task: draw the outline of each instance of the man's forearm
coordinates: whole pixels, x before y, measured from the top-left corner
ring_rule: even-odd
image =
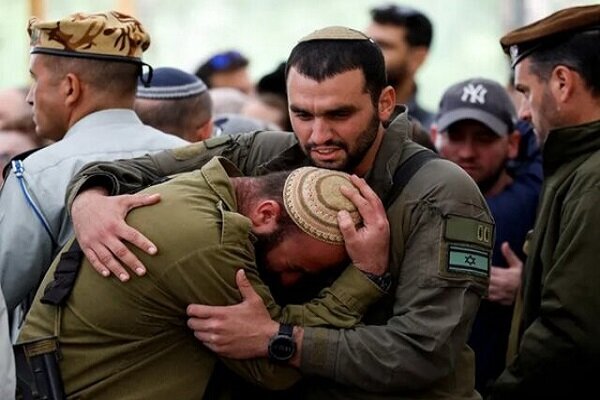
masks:
[[[135,192],[165,176],[165,172],[161,171],[151,155],[146,155],[138,158],[108,162],[97,162],[88,164],[81,169],[71,180],[67,189],[66,195],[67,209],[70,210],[74,199],[79,193],[91,187],[100,187],[106,190],[111,195],[123,194]]]

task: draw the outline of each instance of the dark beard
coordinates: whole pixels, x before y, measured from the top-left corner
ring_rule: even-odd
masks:
[[[258,272],[261,279],[269,288],[276,303],[283,306],[287,304],[302,304],[316,297],[321,290],[325,287],[330,286],[339,275],[345,265],[339,268],[332,268],[313,275],[306,274],[295,284],[287,287],[282,285],[278,274],[270,271],[266,261],[266,256],[270,250],[274,248],[282,239],[284,233],[282,229],[278,228],[274,233],[263,235],[257,235],[257,240],[254,245]]]
[[[478,186],[482,194],[484,194],[492,188],[496,183],[500,177],[507,167],[508,158],[505,158],[500,167],[495,173],[481,181],[477,183],[477,187]]]
[[[397,71],[387,71],[387,84],[391,86],[395,89],[402,84],[408,79],[408,73],[407,68],[405,64],[401,65]]]
[[[282,296],[286,289],[281,284],[278,274],[269,271],[266,256],[282,239],[283,234],[282,230],[279,228],[269,234],[256,234],[257,239],[254,245],[255,251],[255,256],[257,268],[259,275],[265,284],[270,288],[271,292],[277,303],[279,303],[278,299]]]
[[[310,159],[312,165],[324,168],[329,168],[349,172],[353,171],[362,161],[373,144],[377,136],[380,124],[379,116],[373,112],[373,116],[367,127],[359,136],[357,141],[355,150],[351,152],[348,147],[347,143],[340,140],[330,140],[324,143],[325,146],[336,146],[346,151],[347,159],[343,165],[335,166],[327,166],[319,165]],[[304,146],[305,152],[310,157],[311,151],[316,145],[312,143],[309,143]]]
[[[318,296],[319,292],[324,288],[331,285],[344,269],[344,267],[327,269],[318,274],[305,274],[298,282],[293,285],[285,287],[281,284],[278,275],[267,270],[262,265],[258,267],[260,277],[269,288],[276,303],[281,306],[289,304],[303,304]]]

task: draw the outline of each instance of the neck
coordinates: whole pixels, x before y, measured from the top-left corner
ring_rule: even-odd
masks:
[[[396,102],[402,104],[407,104],[413,95],[415,91],[415,84],[412,78],[408,79],[404,79],[401,83],[400,81],[395,88],[396,96]]]
[[[498,177],[492,182],[484,182],[478,185],[480,189],[483,193],[485,197],[492,197],[499,194],[507,188],[513,182],[513,178],[509,175],[506,169],[502,169]]]
[[[98,96],[92,101],[87,102],[83,101],[76,106],[71,112],[69,120],[69,129],[80,120],[86,116],[95,112],[110,109],[129,109],[133,110],[134,96],[121,96],[117,99],[115,95],[102,97],[99,93]]]
[[[590,97],[592,96],[585,96],[588,97],[581,100],[583,101],[573,102],[574,106],[571,111],[568,120],[568,124],[565,124],[565,126],[574,126],[581,125],[593,122],[600,120],[600,98]]]
[[[248,214],[248,210],[250,205],[247,199],[252,198],[251,193],[253,193],[254,187],[252,183],[252,178],[244,177],[239,177],[235,178],[230,178],[235,194],[237,205],[237,211],[241,214],[247,216]]]
[[[380,125],[377,135],[375,140],[362,160],[356,167],[352,172],[358,176],[363,177],[370,170],[374,163],[375,158],[380,147],[385,133],[385,129]]]

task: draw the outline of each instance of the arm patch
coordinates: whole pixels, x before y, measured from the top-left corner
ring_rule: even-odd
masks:
[[[467,275],[483,279],[488,279],[489,277],[491,262],[491,251],[493,246],[494,236],[494,228],[493,224],[470,218],[452,215],[446,217],[444,232],[444,238],[447,243],[447,249],[440,266],[440,271],[442,275],[457,277],[463,275]]]

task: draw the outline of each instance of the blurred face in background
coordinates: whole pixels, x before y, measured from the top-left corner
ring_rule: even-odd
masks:
[[[442,136],[437,142],[439,151],[442,156],[458,165],[467,172],[480,187],[490,187],[495,183],[506,168],[507,161],[517,155],[518,151],[519,135],[515,132],[501,136],[497,134],[481,122],[473,120],[463,120],[450,125],[447,132],[436,133]]]
[[[36,147],[35,142],[27,135],[17,131],[4,131],[0,130],[0,186],[3,181],[1,173],[6,165],[8,164],[13,157],[19,154],[32,149]]]

